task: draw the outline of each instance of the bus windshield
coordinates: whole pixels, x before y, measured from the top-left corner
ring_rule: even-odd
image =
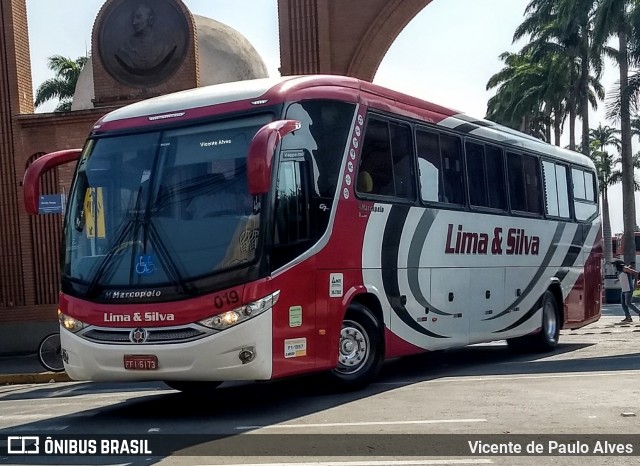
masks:
[[[273,119],[268,114],[169,130],[101,138],[89,141],[79,162],[75,181],[70,196],[65,224],[63,263],[63,277],[87,285],[89,295],[95,287],[181,286],[190,281],[250,263],[256,258],[260,223],[259,203],[248,192],[246,176],[246,156],[249,143],[259,128]]]

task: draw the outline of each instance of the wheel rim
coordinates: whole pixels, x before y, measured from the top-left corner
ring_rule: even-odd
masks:
[[[544,330],[547,340],[552,342],[556,340],[557,335],[557,317],[553,303],[549,300],[547,300],[544,305],[543,311],[544,315]]]
[[[52,371],[62,371],[64,368],[61,345],[59,335],[52,335],[43,342],[40,349],[40,356],[42,364],[48,369]]]
[[[352,374],[358,371],[365,365],[369,358],[370,350],[370,341],[367,333],[359,323],[349,320],[345,320],[340,334],[339,347],[339,359],[336,371],[345,374]]]

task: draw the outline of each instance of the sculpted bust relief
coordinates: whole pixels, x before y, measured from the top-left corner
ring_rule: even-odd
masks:
[[[103,13],[98,39],[98,50],[103,66],[110,75],[121,83],[135,87],[145,88],[156,85],[167,80],[179,68],[190,45],[189,24],[185,12],[172,0],[113,0],[107,4]]]
[[[176,44],[171,42],[171,38],[164,35],[154,29],[154,11],[145,4],[140,4],[134,11],[132,15],[132,35],[120,46],[115,55],[116,60],[128,73],[140,75],[147,75],[161,70],[171,59],[177,48]]]

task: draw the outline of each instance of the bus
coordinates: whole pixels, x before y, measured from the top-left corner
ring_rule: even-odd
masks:
[[[615,259],[624,259],[624,235],[622,233],[614,235],[612,239],[612,254]],[[636,255],[636,260],[635,264],[629,264],[636,268],[640,262],[640,232],[636,231],[634,234],[635,247]]]
[[[267,380],[322,371],[343,387],[361,387],[373,380],[387,358],[499,340],[518,350],[553,351],[562,330],[582,327],[600,318],[602,283],[602,235],[594,165],[587,157],[540,141],[510,129],[355,78],[334,76],[297,76],[228,83],[153,98],[111,111],[95,124],[83,148],[50,153],[31,163],[24,177],[24,204],[30,213],[38,212],[39,178],[47,170],[71,160],[78,160],[64,217],[59,315],[65,369],[72,379],[102,381],[162,381],[180,391],[210,390],[225,381]]]
[[[612,304],[620,303],[621,295],[621,287],[618,279],[618,275],[615,268],[612,264],[605,264],[604,273],[605,303]],[[624,254],[623,233],[615,234],[611,239],[612,245],[612,255],[613,259],[624,259]],[[637,268],[638,264],[640,264],[640,232],[635,232],[634,236],[635,240],[636,260],[635,265],[631,264],[632,268]]]

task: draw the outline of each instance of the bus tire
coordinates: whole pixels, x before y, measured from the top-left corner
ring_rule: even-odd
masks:
[[[541,329],[538,333],[521,337],[509,339],[507,341],[509,348],[517,352],[548,352],[554,350],[558,344],[561,325],[556,299],[551,291],[547,290],[542,297],[542,314]]]
[[[330,373],[331,378],[336,386],[342,389],[354,390],[364,387],[376,377],[381,369],[384,357],[383,327],[381,323],[366,306],[358,303],[352,303],[347,310],[340,333],[338,353],[338,364]]]
[[[205,382],[195,381],[164,381],[164,383],[174,390],[177,390],[185,394],[199,397],[208,395],[219,386],[223,382],[217,381],[209,381]]]
[[[557,303],[555,297],[551,291],[547,290],[542,297],[542,321],[541,330],[538,334],[532,335],[534,349],[540,352],[546,352],[554,350],[558,344],[561,325]]]

